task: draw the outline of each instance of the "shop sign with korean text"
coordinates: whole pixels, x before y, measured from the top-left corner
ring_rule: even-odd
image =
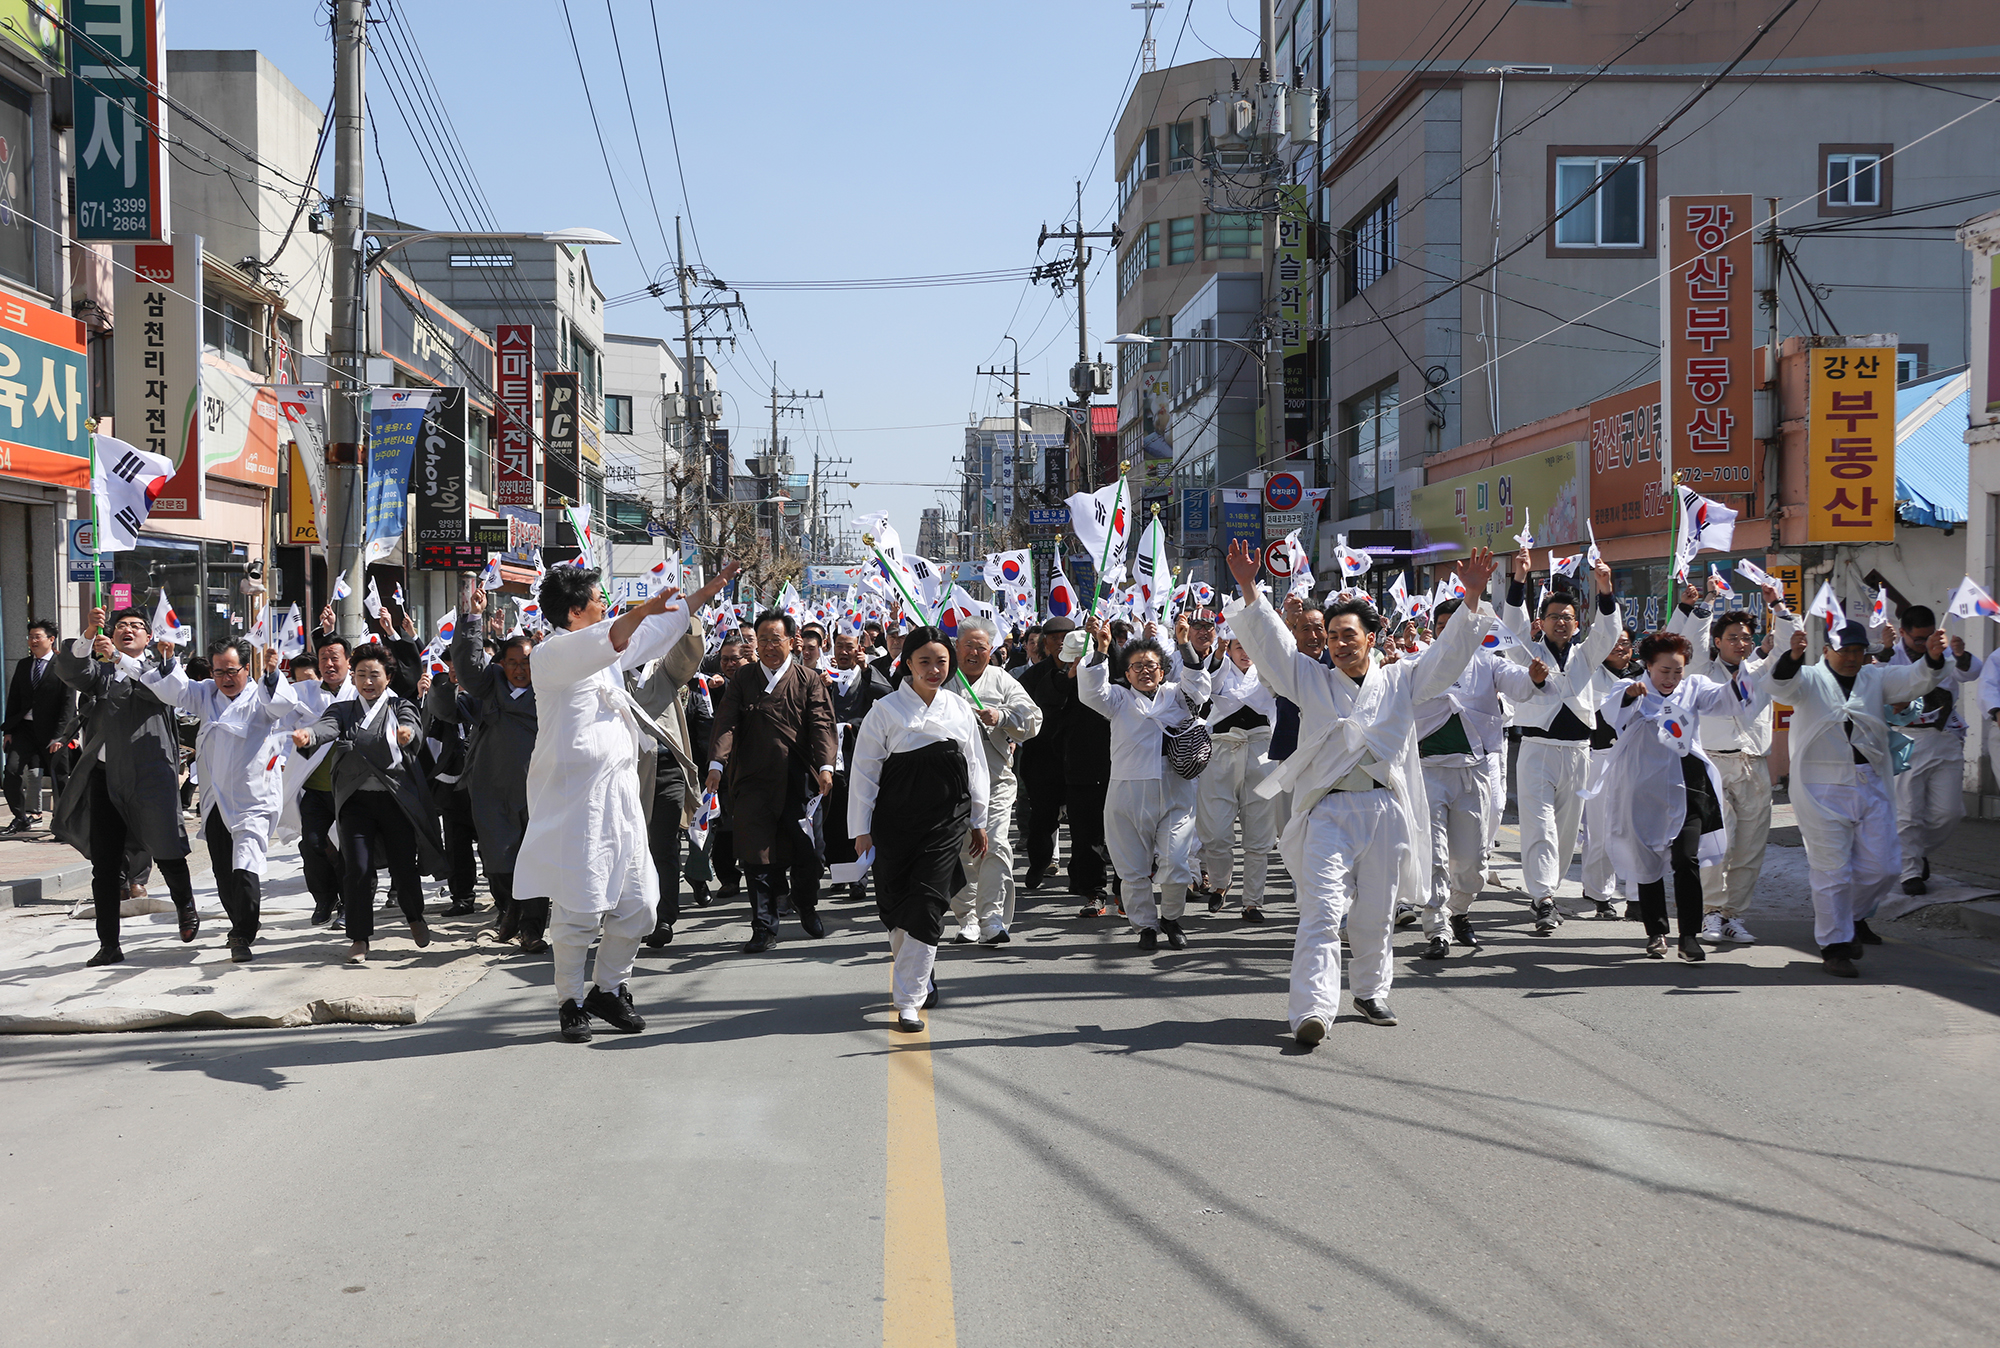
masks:
[[[1896,347],[1814,348],[1810,353],[1807,477],[1808,500],[1807,541],[1813,543],[1893,542],[1895,534]]]
[[[282,440],[290,435],[274,389],[258,382],[255,376],[210,351],[203,356],[202,412],[202,452],[206,474],[272,490],[278,483],[279,449]]]
[[[495,484],[492,497],[496,507],[537,507],[533,435],[534,367],[534,326],[527,324],[504,324],[496,327],[497,394],[498,413],[495,440]]]
[[[442,386],[468,386],[474,407],[485,408],[484,391],[492,386],[494,353],[493,340],[432,298],[427,292],[392,267],[384,266],[375,274],[379,350],[403,370],[427,382]]]
[[[158,519],[198,519],[203,517],[206,489],[201,448],[202,338],[202,236],[183,233],[172,243],[123,246],[115,250],[113,296],[121,335],[113,342],[114,432],[118,438],[174,462],[176,470],[154,502],[152,517]]]
[[[414,497],[413,535],[418,544],[454,544],[468,541],[469,520],[467,488],[467,389],[449,386],[436,392],[420,429],[411,484]]]
[[[274,385],[273,390],[293,443],[288,501],[289,543],[323,543],[326,536],[328,421],[326,411],[326,391],[323,385]]]
[[[1491,547],[1497,552],[1513,552],[1517,547],[1513,537],[1528,525],[1538,547],[1562,546],[1584,540],[1584,445],[1572,441],[1487,467],[1411,489],[1411,546],[1428,564],[1468,554],[1473,547]]]
[[[158,131],[168,114],[163,99],[166,74],[163,32],[164,0],[74,0],[70,16],[85,35],[70,42],[70,73],[73,77],[75,168],[75,239],[86,242],[163,243],[172,238],[169,228],[168,163]]]
[[[1597,538],[1663,533],[1669,528],[1670,493],[1666,489],[1666,458],[1662,436],[1662,410],[1659,384],[1655,382],[1598,400],[1590,404],[1589,497],[1591,520]]]
[[[1748,194],[1663,197],[1659,214],[1665,264],[1661,272],[1663,438],[1673,476],[1707,496],[1747,495],[1752,491],[1754,362],[1751,198]]]
[[[21,478],[53,486],[88,489],[90,482],[89,435],[84,424],[91,411],[86,405],[88,385],[84,326],[79,320],[11,296],[0,296],[0,476]]]
[[[1301,454],[1309,431],[1311,366],[1307,337],[1309,310],[1308,253],[1309,189],[1304,183],[1279,187],[1274,267],[1277,320],[1276,342],[1283,358],[1284,417],[1283,456]]]

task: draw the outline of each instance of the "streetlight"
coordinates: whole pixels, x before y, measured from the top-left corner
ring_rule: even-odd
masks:
[[[1256,344],[1240,339],[1216,337],[1154,336],[1135,333],[1118,334],[1109,340],[1109,344],[1116,346],[1141,346],[1170,343],[1183,344],[1211,344],[1230,345],[1261,361],[1264,357],[1264,343],[1261,338]]]
[[[403,231],[377,230],[366,231],[372,238],[393,240],[378,248],[364,263],[364,271],[371,271],[383,262],[389,253],[412,244],[445,238],[485,241],[520,242],[548,242],[572,245],[621,246],[622,241],[603,231],[587,227],[567,227],[551,231],[531,232],[483,232],[408,230]]]

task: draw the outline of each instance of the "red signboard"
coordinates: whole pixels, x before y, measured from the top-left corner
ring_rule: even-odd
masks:
[[[1663,352],[1661,391],[1665,442],[1674,476],[1708,496],[1748,495],[1752,492],[1754,348],[1753,341],[1752,198],[1748,195],[1666,197],[1661,215],[1666,244],[1661,293]]]
[[[1600,399],[1590,404],[1589,493],[1592,526],[1598,538],[1657,533],[1667,530],[1670,497],[1665,482],[1666,462],[1659,383],[1654,382]]]
[[[502,324],[496,328],[498,373],[494,505],[536,507],[533,434],[534,354],[534,329],[528,324]]]

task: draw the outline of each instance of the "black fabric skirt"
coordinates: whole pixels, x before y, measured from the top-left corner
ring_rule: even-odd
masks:
[[[885,758],[870,832],[875,851],[873,867],[878,913],[887,928],[902,930],[910,937],[933,946],[941,941],[943,919],[952,894],[964,886],[964,875],[959,856],[971,823],[968,766],[959,744],[946,739]]]
[[[1704,834],[1723,829],[1724,823],[1721,805],[1714,793],[1706,765],[1692,753],[1681,759],[1683,780],[1686,791],[1686,806],[1687,814],[1700,820],[1700,832]]]

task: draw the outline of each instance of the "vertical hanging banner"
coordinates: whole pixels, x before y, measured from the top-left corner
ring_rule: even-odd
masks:
[[[69,70],[74,83],[75,239],[88,242],[165,243],[172,238],[169,226],[168,163],[159,133],[166,125],[163,14],[166,0],[74,0],[70,16],[83,35],[71,40]]]
[[[533,450],[534,328],[527,324],[503,324],[496,327],[496,355],[498,366],[494,502],[495,506],[537,507]]]
[[[411,471],[416,455],[417,434],[434,395],[430,391],[377,389],[373,392],[370,414],[364,524],[364,562],[372,563],[390,555],[402,541],[405,527]]]
[[[550,509],[581,500],[579,405],[579,375],[575,372],[551,372],[542,375],[543,411],[544,507]]]
[[[1663,444],[1673,476],[1708,496],[1748,495],[1753,489],[1753,286],[1751,225],[1752,197],[1745,195],[1663,197],[1659,214],[1665,264],[1661,271]]]
[[[467,469],[467,411],[466,390],[460,386],[438,390],[424,419],[418,439],[413,480],[414,502],[414,536],[418,543],[437,544],[469,542],[469,517],[466,485]]]
[[[182,233],[172,244],[140,244],[115,250],[113,303],[126,335],[113,342],[114,426],[119,438],[171,461],[176,469],[153,506],[153,518],[201,519],[206,491],[201,450],[202,236]]]
[[[273,391],[293,441],[290,469],[289,516],[290,542],[323,544],[326,538],[328,425],[325,388],[320,385],[275,385]]]
[[[1808,502],[1807,541],[1811,543],[1893,542],[1895,536],[1896,346],[1876,348],[1819,348],[1810,353],[1807,471]]]
[[[1279,187],[1279,210],[1276,216],[1276,245],[1274,263],[1277,339],[1283,360],[1284,397],[1283,458],[1302,454],[1309,429],[1310,360],[1306,335],[1309,303],[1307,273],[1308,189],[1303,183]]]

